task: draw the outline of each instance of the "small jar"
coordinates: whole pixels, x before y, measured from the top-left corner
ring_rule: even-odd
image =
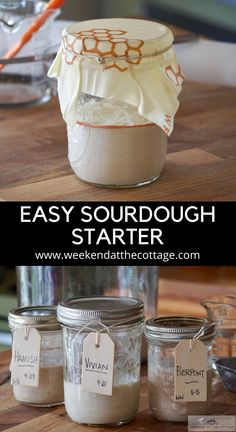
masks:
[[[172,46],[173,34],[166,26],[152,21],[130,19],[100,19],[71,24],[62,34],[62,43],[56,58],[47,75],[58,79],[58,94],[63,117],[67,124],[68,142],[69,149],[68,153],[70,164],[76,175],[86,182],[99,186],[121,188],[145,185],[157,179],[163,168],[167,151],[167,139],[173,129],[174,116],[179,106],[177,98],[181,90],[183,76]]]
[[[72,168],[76,175],[86,182],[101,186],[121,188],[145,185],[159,178],[164,165],[167,151],[167,136],[160,127],[139,115],[137,108],[125,102],[100,98],[87,94],[82,93],[79,98],[78,105],[78,120],[76,124],[67,126],[68,144],[68,157]]]
[[[63,378],[63,358],[62,335],[61,327],[57,320],[56,313],[56,307],[52,306],[34,306],[30,307],[24,307],[11,310],[8,318],[10,327],[13,333],[13,338],[16,329],[33,327],[39,331],[41,338],[40,358],[39,369],[39,379],[38,386],[34,387],[21,385],[13,385],[13,393],[17,401],[27,405],[46,407],[62,404],[64,401]]]
[[[146,322],[144,331],[146,339],[148,342],[148,377],[149,399],[150,408],[154,416],[161,421],[186,422],[189,415],[207,415],[211,404],[212,382],[212,347],[215,334],[215,328],[213,322],[209,322],[208,319],[187,317],[165,317],[161,318],[155,318],[151,319]],[[185,339],[192,339],[203,327],[204,325],[206,329],[203,335],[199,338],[207,347],[208,352],[207,389],[207,401],[196,401],[190,402],[174,401],[174,352],[175,348],[179,342]]]
[[[63,324],[64,356],[64,378],[65,408],[70,418],[74,421],[80,423],[99,426],[103,425],[116,426],[130,422],[136,415],[139,404],[140,372],[140,359],[142,328],[144,316],[143,301],[133,298],[119,297],[93,296],[67,300],[60,303],[58,307],[58,320]],[[109,334],[115,345],[113,381],[112,396],[85,391],[81,387],[83,342],[86,336],[92,331],[103,330]]]
[[[62,292],[67,293],[67,297],[73,297],[93,295],[93,294],[107,296],[130,296],[141,299],[144,302],[145,320],[157,315],[158,294],[159,270],[159,266],[65,266],[62,270]],[[142,361],[146,363],[147,357],[147,345],[144,336],[142,339]]]

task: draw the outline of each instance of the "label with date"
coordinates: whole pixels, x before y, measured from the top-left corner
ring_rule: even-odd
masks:
[[[81,385],[82,389],[92,393],[107,395],[112,396],[113,378],[114,354],[114,343],[111,338],[107,333],[100,333],[98,338],[96,332],[91,332],[85,337],[83,345],[82,368],[82,378]]]
[[[197,401],[207,401],[207,364],[208,360],[207,351],[207,346],[199,340],[192,341],[187,339],[177,343],[179,344],[175,347],[174,356],[175,359],[174,364],[174,401],[184,402]]]
[[[40,354],[41,342],[41,338],[40,334],[37,329],[31,327],[29,328],[25,327],[14,331],[12,348],[11,373],[11,385],[22,385],[34,387],[38,387],[39,375]]]

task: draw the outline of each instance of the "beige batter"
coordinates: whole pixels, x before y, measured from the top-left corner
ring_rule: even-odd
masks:
[[[58,404],[63,403],[64,399],[63,382],[63,366],[56,366],[54,367],[41,367],[39,373],[39,382],[38,387],[34,387],[19,385],[13,385],[13,392],[16,399],[17,400],[28,405],[41,406],[49,406]]]
[[[68,130],[69,158],[71,166],[77,176],[87,182],[102,185],[123,187],[147,182],[159,177],[164,164],[167,150],[167,138],[163,131],[156,125],[114,129],[89,127],[77,124],[76,126],[68,126]]]
[[[123,385],[113,387],[113,392],[111,396],[96,394],[81,390],[81,386],[70,382],[64,381],[65,403],[65,407],[68,414],[71,419],[76,422],[88,424],[103,425],[125,423],[132,420],[137,413],[139,402],[139,390],[140,386],[139,382]]]

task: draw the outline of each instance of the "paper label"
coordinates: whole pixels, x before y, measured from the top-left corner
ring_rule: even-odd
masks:
[[[190,339],[179,342],[175,349],[174,358],[175,356],[174,375],[174,401],[184,402],[197,401],[207,401],[207,347],[199,340],[195,340],[191,349],[191,341]]]
[[[13,337],[12,353],[11,368],[11,384],[16,385],[23,385],[33,387],[38,387],[39,375],[40,354],[41,342],[41,338],[40,334],[37,329],[31,327],[29,328],[25,327],[21,329],[15,329]]]
[[[92,393],[107,395],[112,396],[113,378],[114,354],[114,343],[108,334],[104,333],[99,333],[99,341],[97,338],[97,334],[94,332],[90,332],[84,340],[83,346],[82,369],[82,380],[81,385],[82,389]]]

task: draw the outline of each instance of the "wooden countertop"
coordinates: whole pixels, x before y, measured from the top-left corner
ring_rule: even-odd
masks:
[[[12,392],[12,388],[8,381],[9,374],[8,370],[10,359],[10,354],[8,351],[0,354],[0,431],[17,432],[27,432],[25,431],[38,432],[46,431],[49,432],[96,432],[111,432],[115,430],[114,428],[97,428],[80,425],[71,421],[65,411],[64,406],[60,406],[51,408],[43,408],[29,407],[19,404],[14,398]],[[187,425],[175,423],[163,423],[156,420],[149,411],[148,404],[146,367],[142,366],[142,372],[141,387],[140,406],[139,411],[134,421],[122,427],[121,430],[125,432],[161,432],[165,431],[172,432],[182,432],[187,431]],[[235,415],[236,405],[236,394],[224,391],[222,384],[218,381],[215,381],[213,387],[213,395],[212,414],[217,415],[225,414],[226,415]]]
[[[202,84],[185,83],[181,99],[181,106],[177,114],[175,130],[169,141],[167,162],[160,179],[153,184],[140,188],[118,190],[97,188],[82,182],[73,174],[67,159],[67,147],[66,128],[61,116],[57,100],[54,98],[47,104],[27,109],[0,109],[1,136],[0,141],[0,199],[13,200],[120,200],[144,200],[232,200],[236,199],[236,89]]]

